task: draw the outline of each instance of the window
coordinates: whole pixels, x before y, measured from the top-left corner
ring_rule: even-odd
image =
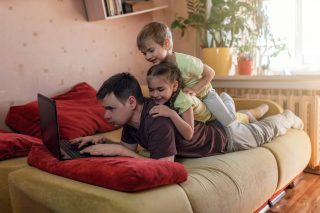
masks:
[[[267,13],[269,17],[269,21],[272,33],[277,37],[281,38],[287,45],[290,55],[290,57],[286,52],[282,52],[277,58],[272,58],[270,65],[270,70],[275,73],[292,74],[320,74],[320,27],[318,27],[317,23],[320,18],[320,0],[269,0],[264,2],[267,9]]]

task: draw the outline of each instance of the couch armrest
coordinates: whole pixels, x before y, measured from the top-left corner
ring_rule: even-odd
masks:
[[[263,118],[268,116],[277,114],[283,112],[283,108],[278,104],[275,102],[271,100],[254,99],[238,98],[234,98],[235,103],[237,111],[247,109],[253,108],[265,103],[266,105],[267,103],[269,107],[269,111],[263,116]]]

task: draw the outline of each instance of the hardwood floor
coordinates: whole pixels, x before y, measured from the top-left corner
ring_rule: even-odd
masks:
[[[293,188],[286,189],[286,195],[275,205],[271,209],[266,212],[271,213],[320,213],[320,175],[315,175],[307,173],[304,173],[304,175],[300,182]]]

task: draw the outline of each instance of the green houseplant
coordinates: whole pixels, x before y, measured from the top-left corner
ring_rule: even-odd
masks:
[[[181,29],[182,35],[183,36],[187,28],[194,28],[197,32],[198,36],[201,40],[201,48],[203,48],[203,52],[204,62],[215,69],[217,75],[226,75],[231,66],[231,52],[230,48],[234,47],[241,35],[241,32],[252,29],[248,17],[252,16],[253,9],[250,4],[243,0],[186,0],[187,4],[188,16],[187,18],[182,17],[178,17],[172,22],[171,27],[173,29]],[[225,64],[221,63],[225,60]]]
[[[251,18],[252,22],[252,28],[244,31],[241,37],[241,39],[237,40],[238,68],[239,73],[241,74],[240,63],[244,62],[244,60],[247,64],[250,60],[253,64],[253,59],[257,59],[256,63],[257,69],[260,74],[264,72],[269,68],[271,58],[276,57],[282,52],[286,50],[288,51],[285,43],[281,39],[276,37],[271,31],[269,20],[267,13],[267,8],[264,3],[267,0],[251,0],[252,10],[253,8],[253,13]],[[249,73],[245,71],[245,75]]]

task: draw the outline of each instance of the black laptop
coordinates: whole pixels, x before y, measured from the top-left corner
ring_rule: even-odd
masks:
[[[59,160],[76,159],[74,158],[88,157],[88,154],[81,154],[77,146],[71,145],[68,141],[60,139],[59,130],[58,120],[55,100],[53,100],[41,94],[38,94],[38,102],[40,118],[40,123],[42,138],[44,144],[54,157],[55,157]]]

